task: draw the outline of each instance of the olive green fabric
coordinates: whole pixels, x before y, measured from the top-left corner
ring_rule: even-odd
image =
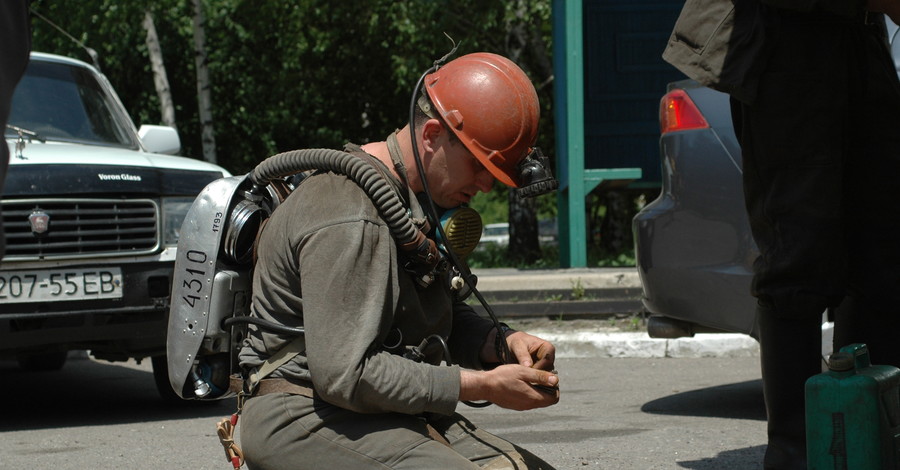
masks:
[[[477,427],[460,415],[419,417],[397,413],[363,415],[333,406],[320,400],[285,394],[272,394],[249,399],[239,422],[240,438],[248,470],[356,469],[436,470],[468,469],[509,470],[553,470],[552,466],[527,451]],[[431,438],[427,427],[429,423],[450,445]]]
[[[306,349],[270,376],[311,380],[318,395],[333,405],[363,413],[400,412],[410,414],[429,412],[448,414],[455,410],[459,394],[459,366],[446,367],[414,362],[385,350],[384,344],[418,345],[431,334],[447,339],[454,361],[465,367],[477,368],[479,350],[492,326],[491,321],[477,316],[470,306],[451,300],[447,279],[443,276],[426,289],[419,289],[410,275],[400,268],[395,240],[370,199],[354,181],[337,174],[323,173],[308,177],[273,213],[260,237],[253,287],[252,315],[288,326],[306,328]],[[257,367],[292,338],[253,328],[239,356],[244,369]]]

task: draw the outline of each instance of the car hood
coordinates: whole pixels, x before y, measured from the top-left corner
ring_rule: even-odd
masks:
[[[131,149],[116,147],[108,147],[49,141],[45,143],[35,142],[27,143],[18,157],[15,151],[15,140],[7,140],[10,151],[10,165],[49,164],[110,165],[119,165],[203,171],[216,170],[225,172],[222,168],[208,163],[190,158],[152,153]]]
[[[15,142],[10,140],[10,162],[3,191],[4,197],[22,197],[26,196],[112,194],[179,195],[195,195],[209,182],[231,174],[217,165],[189,158],[150,153],[129,149],[54,142],[42,143],[27,143],[19,156],[15,150]]]

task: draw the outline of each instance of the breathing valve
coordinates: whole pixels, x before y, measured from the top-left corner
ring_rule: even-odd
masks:
[[[201,378],[196,369],[197,368],[192,368],[190,372],[191,379],[194,385],[194,393],[197,398],[203,398],[209,395],[211,391],[211,388],[209,384]]]

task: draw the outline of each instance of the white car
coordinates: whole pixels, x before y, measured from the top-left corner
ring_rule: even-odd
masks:
[[[490,244],[505,246],[509,243],[509,223],[493,223],[491,224],[487,224],[483,229],[482,235],[479,243],[483,245]]]
[[[158,376],[166,372],[165,352],[168,312],[176,246],[182,221],[197,194],[207,183],[231,174],[220,166],[172,155],[181,149],[176,129],[158,126],[135,127],[107,79],[93,67],[79,60],[33,52],[26,72],[15,92],[9,122],[4,134],[11,155],[1,201],[6,250],[0,265],[0,355],[17,357],[21,366],[31,369],[56,369],[63,366],[68,350],[89,350],[94,357],[109,360],[150,357],[161,364]],[[169,390],[168,379],[161,375],[165,388]]]

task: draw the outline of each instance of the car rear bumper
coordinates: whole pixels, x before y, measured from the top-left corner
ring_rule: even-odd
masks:
[[[754,331],[756,301],[751,295],[752,263],[757,254],[750,232],[744,208],[740,170],[715,131],[709,129],[668,133],[661,138],[660,147],[663,163],[663,186],[660,196],[640,211],[633,221],[637,266],[642,285],[644,308],[650,313],[680,320],[706,328],[750,334]]]

